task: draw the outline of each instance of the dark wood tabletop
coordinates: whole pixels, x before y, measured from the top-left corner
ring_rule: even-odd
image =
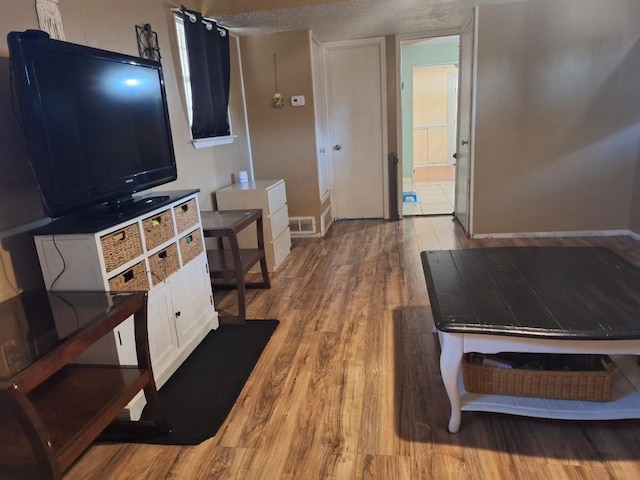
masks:
[[[445,332],[492,334],[565,339],[595,340],[602,339],[640,339],[640,269],[607,248],[591,247],[500,247],[456,250],[424,251],[421,255],[425,277],[436,328]]]
[[[206,236],[226,236],[230,233],[238,233],[249,225],[262,217],[262,211],[259,209],[247,209],[243,210],[209,211],[201,211],[202,228]]]

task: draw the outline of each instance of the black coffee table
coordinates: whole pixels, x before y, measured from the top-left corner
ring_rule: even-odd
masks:
[[[435,324],[441,343],[441,373],[452,408],[449,429],[452,433],[459,431],[462,411],[489,411],[549,418],[576,419],[605,419],[640,418],[640,369],[632,355],[640,355],[640,269],[608,249],[595,247],[506,247],[421,252],[421,256]],[[460,367],[463,354],[469,352],[491,353],[508,352],[606,354],[612,356],[619,370],[613,380],[613,402],[602,402],[545,399],[468,393],[461,379]]]

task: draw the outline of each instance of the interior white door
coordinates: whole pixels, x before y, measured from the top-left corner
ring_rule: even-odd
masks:
[[[383,79],[383,43],[379,38],[366,41],[348,42],[326,46],[326,69],[329,130],[333,184],[333,202],[335,218],[340,219],[371,218],[384,218],[384,200],[386,196],[385,185],[385,156],[386,136],[384,118],[385,93]]]
[[[456,157],[455,206],[455,216],[467,234],[470,234],[470,198],[471,192],[472,112],[473,86],[474,21],[473,17],[462,31],[460,37],[460,54],[459,89],[458,128]]]

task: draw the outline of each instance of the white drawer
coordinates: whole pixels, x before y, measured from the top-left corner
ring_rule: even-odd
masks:
[[[286,188],[283,180],[267,190],[267,194],[268,212],[262,212],[266,215],[269,215],[280,210],[282,206],[286,204]]]
[[[278,237],[289,225],[288,208],[286,204],[275,213],[270,216],[269,220],[271,228],[271,237],[274,238]]]
[[[274,270],[279,266],[282,261],[286,258],[290,251],[291,245],[291,241],[290,230],[287,224],[287,228],[273,241],[274,259]]]

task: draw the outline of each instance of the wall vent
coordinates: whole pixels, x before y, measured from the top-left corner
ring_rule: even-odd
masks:
[[[320,218],[321,222],[321,234],[323,238],[326,233],[333,222],[333,218],[331,205],[329,205],[322,214]]]
[[[289,221],[290,231],[292,236],[301,235],[311,235],[316,233],[316,223],[314,217],[289,217]]]

